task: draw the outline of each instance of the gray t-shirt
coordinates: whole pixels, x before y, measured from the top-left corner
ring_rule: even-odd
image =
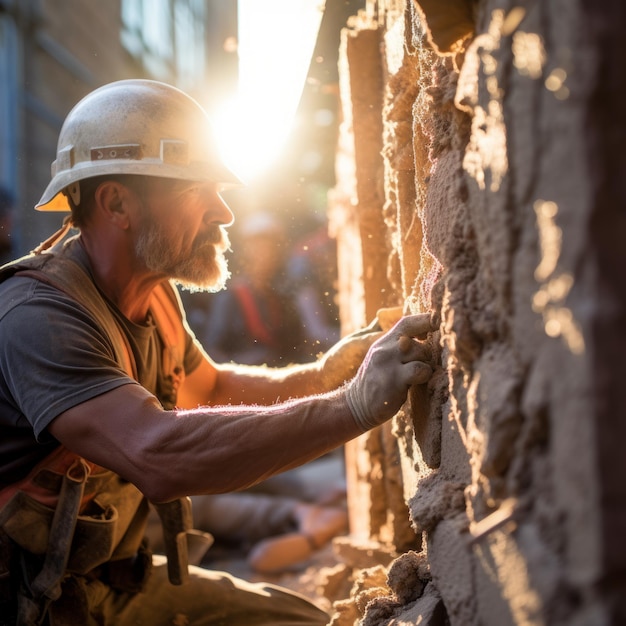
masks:
[[[102,301],[110,313],[118,318],[126,332],[136,362],[138,381],[131,379],[118,362],[110,339],[86,310],[65,293],[34,278],[14,276],[0,284],[0,488],[21,478],[58,444],[47,432],[47,427],[54,418],[72,407],[125,384],[140,384],[161,399],[167,392],[168,381],[161,370],[163,345],[154,323],[138,325],[128,320],[110,302]],[[183,365],[185,374],[191,373],[200,363],[202,356],[192,334],[187,331]]]

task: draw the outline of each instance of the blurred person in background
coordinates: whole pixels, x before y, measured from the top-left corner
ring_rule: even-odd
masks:
[[[339,311],[337,303],[337,265],[336,242],[328,236],[327,224],[323,223],[296,241],[288,262],[288,279],[293,291],[293,297],[303,325],[303,330],[306,340],[305,350],[307,360],[313,360],[337,342],[340,337]]]
[[[246,217],[237,232],[237,237],[233,239],[238,257],[238,267],[225,290],[211,296],[210,311],[205,324],[198,334],[198,338],[216,361],[256,365],[278,366],[303,362],[307,356],[303,323],[294,295],[294,286],[289,280],[287,263],[289,247],[285,228],[279,218],[268,212],[258,212]]]

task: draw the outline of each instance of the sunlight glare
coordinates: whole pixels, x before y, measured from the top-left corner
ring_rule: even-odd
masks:
[[[225,103],[214,114],[216,135],[222,157],[230,168],[245,182],[249,183],[264,174],[279,155],[291,129],[313,52],[322,15],[320,8],[324,4],[319,0],[267,0],[261,3],[257,0],[239,0],[239,45],[239,81],[237,97]]]

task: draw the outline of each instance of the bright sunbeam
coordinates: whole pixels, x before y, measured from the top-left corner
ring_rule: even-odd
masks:
[[[237,97],[221,106],[214,114],[216,136],[222,156],[231,169],[245,182],[249,183],[263,175],[279,155],[290,132],[305,81],[321,20],[323,0],[239,0],[239,46],[239,81]]]

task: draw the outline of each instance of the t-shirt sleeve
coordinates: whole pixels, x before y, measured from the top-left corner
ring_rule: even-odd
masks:
[[[30,286],[31,296],[5,314],[0,325],[0,370],[4,396],[10,398],[16,409],[32,426],[36,437],[40,439],[45,429],[53,419],[68,409],[108,391],[127,384],[137,384],[116,362],[112,344],[85,311],[66,295],[42,284]]]

